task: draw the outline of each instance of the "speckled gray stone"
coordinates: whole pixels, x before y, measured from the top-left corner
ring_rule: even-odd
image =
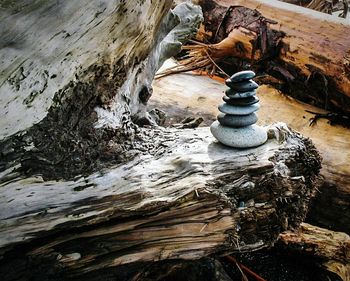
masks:
[[[266,130],[262,127],[255,125],[248,126],[240,128],[234,128],[223,126],[216,120],[210,127],[211,132],[216,139],[221,143],[228,146],[238,148],[246,148],[255,147],[264,144],[267,140],[267,134]]]
[[[241,92],[237,92],[231,89],[229,89],[225,91],[225,95],[229,97],[231,99],[237,99],[250,97],[256,95],[256,90],[245,92],[239,93]]]
[[[221,125],[231,127],[242,127],[251,125],[256,123],[258,119],[256,113],[252,113],[248,115],[231,115],[220,113],[217,117],[217,119]]]
[[[255,73],[253,71],[247,70],[245,71],[241,71],[237,73],[236,73],[229,78],[230,81],[234,83],[243,81],[251,79],[255,77]]]
[[[258,88],[259,86],[255,81],[251,80],[250,80],[239,82],[234,83],[227,79],[226,81],[226,85],[232,89],[238,92],[245,92],[254,90]]]
[[[260,107],[259,103],[257,103],[252,105],[241,107],[243,106],[238,106],[230,105],[225,103],[220,105],[219,104],[218,110],[219,108],[219,111],[226,114],[235,115],[247,115],[252,113],[258,110]]]
[[[255,97],[257,96],[252,96],[247,98],[235,99],[231,99],[228,97],[227,96],[223,96],[223,99],[227,104],[239,106],[245,106],[254,104],[258,102],[259,102],[259,98]]]

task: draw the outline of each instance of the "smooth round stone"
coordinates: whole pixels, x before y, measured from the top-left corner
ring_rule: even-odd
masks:
[[[219,111],[226,114],[235,115],[247,115],[252,113],[258,110],[260,107],[259,103],[247,106],[238,106],[230,105],[225,103],[220,105],[219,104],[218,110],[219,108]]]
[[[229,97],[225,96],[223,96],[223,99],[227,104],[239,106],[245,106],[254,104],[258,102],[259,102],[259,100],[256,96],[252,96],[247,98],[235,99],[230,99]]]
[[[225,91],[225,95],[229,97],[231,99],[236,99],[245,98],[257,95],[256,90],[245,92],[237,92],[231,89],[229,89]]]
[[[259,86],[255,81],[251,80],[250,80],[239,82],[234,83],[229,79],[226,80],[226,85],[232,89],[238,92],[245,92],[254,90],[258,88]]]
[[[248,70],[246,71],[241,71],[236,73],[229,78],[230,81],[234,83],[239,82],[240,82],[254,78],[256,74],[252,71]]]
[[[238,148],[246,148],[255,147],[264,144],[267,140],[267,134],[266,130],[262,127],[256,125],[246,126],[248,127],[235,128],[223,126],[216,120],[210,127],[211,132],[216,139],[221,143],[228,146]]]
[[[217,119],[221,125],[231,127],[242,127],[251,125],[256,123],[258,119],[256,113],[252,113],[248,115],[231,115],[220,113],[217,117]]]

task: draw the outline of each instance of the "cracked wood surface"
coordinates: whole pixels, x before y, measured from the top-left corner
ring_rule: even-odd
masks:
[[[247,150],[237,150],[223,146],[215,142],[207,127],[194,130],[156,129],[148,132],[156,139],[162,139],[160,149],[165,149],[161,155],[139,157],[130,162],[75,181],[43,181],[40,177],[18,178],[7,170],[6,181],[2,183],[0,191],[0,247],[4,257],[4,268],[8,262],[6,253],[25,247],[22,254],[30,260],[75,275],[97,270],[101,268],[135,262],[168,259],[194,259],[209,255],[231,251],[248,251],[271,245],[281,231],[298,226],[304,218],[310,198],[318,184],[319,157],[311,142],[279,124],[270,128],[270,137],[276,136],[279,140],[271,139],[263,146]]]

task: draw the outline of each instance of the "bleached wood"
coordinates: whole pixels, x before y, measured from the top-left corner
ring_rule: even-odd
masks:
[[[15,246],[27,245],[23,255],[44,264],[52,259],[50,267],[64,266],[64,272],[80,274],[102,268],[135,262],[169,259],[195,259],[212,254],[230,251],[252,251],[272,244],[282,230],[298,226],[304,218],[309,201],[318,183],[319,158],[311,143],[294,132],[290,131],[280,123],[270,128],[270,139],[267,144],[254,149],[238,150],[223,146],[215,142],[207,127],[194,130],[158,129],[147,131],[159,145],[152,155],[140,156],[127,164],[112,168],[75,181],[43,181],[40,177],[20,179],[9,171],[1,176],[7,178],[0,188],[0,245],[2,253],[10,251]]]

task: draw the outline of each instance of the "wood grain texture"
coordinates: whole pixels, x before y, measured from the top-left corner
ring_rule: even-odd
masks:
[[[5,28],[0,28],[0,36],[3,40],[0,50],[0,172],[14,166],[21,175],[39,175],[48,180],[62,178],[69,180],[82,175],[88,175],[102,168],[127,161],[140,151],[137,147],[144,147],[147,137],[138,134],[138,125],[153,124],[146,109],[146,104],[152,93],[151,84],[155,73],[164,60],[180,51],[182,43],[195,33],[202,17],[200,8],[189,3],[184,3],[170,11],[172,1],[163,1],[159,3],[148,0],[133,3],[125,1],[74,1],[70,2],[29,0],[24,3],[9,1],[1,3],[0,17]]]
[[[72,182],[54,181],[42,181],[41,177],[19,179],[8,170],[6,182],[1,185],[0,220],[0,245],[3,256],[3,271],[12,260],[6,260],[7,254],[22,248],[21,258],[30,259],[27,269],[39,263],[45,268],[49,268],[69,274],[80,274],[108,267],[136,262],[153,261],[168,259],[194,259],[213,254],[236,251],[249,251],[272,245],[281,231],[297,227],[304,219],[310,199],[319,181],[318,176],[320,161],[318,154],[311,142],[280,124],[270,128],[270,139],[267,144],[257,148],[245,150],[236,150],[216,143],[207,128],[192,130],[159,129],[149,131],[153,138],[161,140],[159,149],[165,149],[161,156],[156,153],[140,157],[129,163]]]
[[[135,78],[134,68],[142,70],[140,62],[145,59],[153,47],[157,39],[154,35],[158,32],[162,21],[168,12],[172,1],[164,1],[160,4],[156,5],[150,1],[140,1],[135,4],[127,1],[81,1],[59,2],[53,1],[28,1],[21,3],[14,1],[1,2],[0,18],[2,26],[0,33],[2,38],[0,56],[1,69],[0,76],[0,99],[2,107],[0,114],[0,140],[11,135],[29,128],[46,117],[50,107],[57,105],[54,98],[60,90],[65,89],[69,83],[85,80],[92,80],[98,69],[107,76],[112,74],[116,78],[114,82],[109,78],[101,79],[96,91],[102,97],[100,107],[109,103],[112,89],[116,91],[115,96],[120,108],[127,106],[131,112],[136,113],[140,102],[132,93],[141,89],[142,84],[128,85],[128,90],[119,88],[123,81],[118,75]],[[105,72],[98,68],[103,65],[106,67]],[[87,69],[91,70],[88,76],[84,75]],[[89,89],[85,89],[87,101]],[[124,101],[130,99],[129,105]],[[124,51],[128,45],[128,52]]]

